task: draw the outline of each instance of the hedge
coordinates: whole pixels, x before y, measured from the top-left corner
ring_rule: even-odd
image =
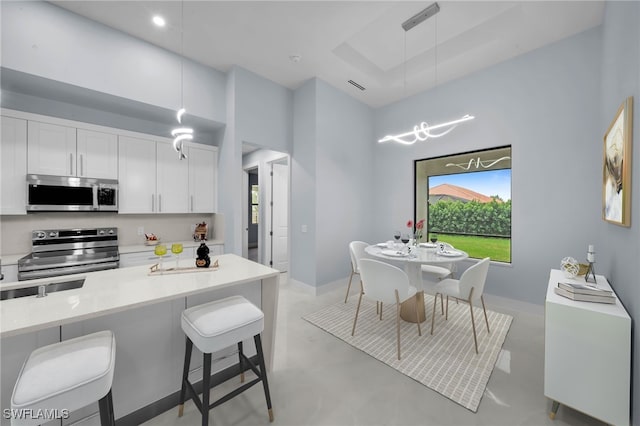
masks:
[[[511,237],[511,200],[504,202],[492,201],[488,203],[482,203],[475,201],[468,202],[447,200],[440,200],[430,206],[429,211],[428,226],[429,232],[438,233],[466,234],[507,237]]]

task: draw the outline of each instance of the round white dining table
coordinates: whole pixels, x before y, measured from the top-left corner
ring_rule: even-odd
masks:
[[[410,254],[403,254],[407,251],[403,244],[398,244],[389,249],[385,243],[375,245],[371,245],[365,248],[365,252],[371,257],[391,263],[401,264],[408,276],[410,284],[415,287],[418,291],[415,298],[410,299],[401,305],[401,318],[410,322],[422,322],[426,319],[424,309],[424,291],[421,266],[425,264],[430,264],[434,265],[455,263],[464,260],[468,258],[468,254],[461,250],[455,249],[444,254],[438,253],[437,247],[426,247],[422,246],[412,247]],[[418,303],[418,319],[416,319],[415,311],[416,313],[415,303]]]

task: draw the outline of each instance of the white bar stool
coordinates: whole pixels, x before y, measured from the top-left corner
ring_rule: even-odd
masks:
[[[42,413],[54,413],[58,415],[67,410],[71,412],[99,400],[100,419],[103,426],[115,424],[111,391],[115,360],[115,338],[112,332],[107,330],[56,343],[36,349],[27,358],[20,372],[12,394],[11,407],[14,413],[20,413],[12,419],[12,425],[36,425],[50,421],[41,416]]]
[[[202,426],[208,426],[209,410],[231,399],[261,381],[263,385],[270,421],[274,421],[263,351],[260,334],[264,328],[264,315],[262,311],[242,296],[233,296],[227,298],[196,306],[182,312],[182,328],[186,335],[186,345],[182,384],[179,405],[179,418],[183,415],[184,404],[187,388],[196,406],[202,414]],[[244,383],[244,371],[249,368],[256,374],[257,378],[250,382],[246,383],[210,404],[209,399],[211,384],[211,354],[235,344],[238,348],[239,360],[238,366],[241,374],[241,382]],[[202,402],[198,397],[195,389],[188,379],[189,367],[193,345],[203,353],[203,383]],[[254,364],[243,352],[242,340],[254,337],[260,371]]]

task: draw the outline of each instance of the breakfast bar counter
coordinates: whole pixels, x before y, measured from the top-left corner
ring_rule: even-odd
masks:
[[[185,308],[240,293],[263,310],[264,318],[263,344],[267,369],[272,367],[279,280],[279,271],[232,254],[211,257],[219,262],[219,268],[172,274],[150,275],[149,265],[124,268],[53,278],[2,284],[2,290],[60,282],[85,277],[84,285],[80,288],[51,293],[44,297],[29,296],[0,301],[0,334],[2,346],[2,407],[6,406],[16,377],[22,363],[30,351],[40,346],[103,329],[112,329],[116,335],[117,351],[113,394],[117,419],[129,415],[170,397],[180,386],[181,363],[184,353],[184,338],[180,326],[180,314]],[[181,259],[180,268],[194,266],[194,259]],[[164,268],[175,267],[175,259],[164,261]],[[201,365],[201,356],[194,354],[192,365]]]

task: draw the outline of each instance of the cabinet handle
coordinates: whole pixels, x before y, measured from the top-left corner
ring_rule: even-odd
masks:
[[[80,176],[84,176],[83,166],[84,160],[83,161],[83,156],[81,153],[80,158],[80,164],[79,162],[80,168]]]
[[[158,212],[162,213],[162,201],[161,194],[159,194],[158,197]]]
[[[194,206],[193,208],[194,203],[194,199],[193,195],[191,195],[190,200],[190,205],[191,203],[190,210],[192,213],[194,210]]]
[[[72,177],[75,173],[73,171],[73,154],[71,153],[69,154],[70,160],[70,174]]]
[[[151,194],[152,206],[152,212],[155,212],[155,194]]]

